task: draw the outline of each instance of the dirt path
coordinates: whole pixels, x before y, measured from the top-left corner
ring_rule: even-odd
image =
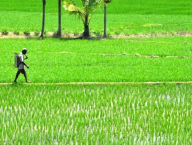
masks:
[[[192,81],[171,81],[169,82],[66,82],[50,83],[40,83],[42,82],[38,83],[19,83],[15,84],[11,83],[0,83],[0,86],[15,85],[40,85],[44,86],[45,84],[45,86],[50,85],[162,85],[177,84],[192,84]]]
[[[135,57],[150,58],[192,58],[192,56],[181,56],[171,55],[173,56],[169,55],[161,55],[163,56],[155,55],[144,55],[137,53],[133,54],[125,53],[85,53],[77,52],[79,53],[67,51],[62,51],[60,52],[45,52],[48,53],[53,53],[64,54],[79,55],[94,55],[98,56],[96,55],[109,57],[118,56],[128,56]],[[46,53],[44,52],[39,52],[42,53]]]
[[[118,39],[123,38],[151,38],[168,37],[174,37],[178,36],[183,37],[192,37],[192,33],[188,32],[190,33],[175,32],[177,33],[169,33],[153,34],[132,34],[128,35],[130,34],[110,35],[109,38],[120,38]],[[39,37],[38,35],[37,35],[33,32],[31,32],[26,35],[23,34],[17,35],[12,32],[8,32],[7,34],[2,34],[0,31],[0,39],[4,39],[13,38],[13,39],[20,38],[24,39],[32,37],[32,38]],[[75,35],[73,34],[63,34],[62,38],[67,39],[76,39],[80,37],[80,34]],[[97,36],[93,34],[92,33],[92,38],[90,39],[103,39],[103,37],[101,36]],[[54,32],[47,32],[46,37],[55,37],[54,34]]]
[[[0,36],[0,39],[16,39],[23,38],[21,39],[25,39],[29,38],[23,35],[7,35],[5,36]]]

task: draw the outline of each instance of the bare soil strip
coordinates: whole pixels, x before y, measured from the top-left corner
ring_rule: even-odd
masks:
[[[27,39],[29,37],[22,35],[5,35],[1,36],[0,34],[0,39],[20,39],[18,38],[22,39],[20,38],[24,39]]]
[[[44,86],[51,85],[163,85],[176,84],[180,85],[185,84],[192,84],[192,81],[172,81],[168,82],[168,81],[166,82],[66,82],[50,83],[42,83],[44,82],[36,83],[0,83],[0,86],[15,85],[22,85],[20,84],[25,85],[46,85]]]
[[[62,51],[60,52],[46,52],[49,53],[55,53],[64,54],[79,55],[96,55],[109,57],[122,56],[136,57],[149,58],[182,58],[180,59],[185,58],[192,58],[192,56],[176,56],[172,55],[174,56],[166,55],[161,55],[163,56],[155,55],[144,55],[137,53],[133,54],[123,53],[84,53],[78,52],[78,53],[67,51]],[[41,53],[46,53],[44,52],[38,52]]]
[[[155,34],[138,34],[124,35],[112,35],[111,38],[153,38],[168,37],[174,37],[178,36],[183,37],[192,37],[192,33],[183,33],[177,32],[179,33],[169,33]]]
[[[185,32],[176,32],[174,33],[169,33],[153,34],[127,34],[113,35],[109,35],[108,38],[150,38],[167,37],[174,37],[178,36],[183,37],[192,37],[192,33],[188,32],[184,33]],[[0,32],[0,39],[17,38],[24,38],[39,37],[39,35],[36,35],[35,32],[30,32],[26,34],[22,34],[16,35],[16,34],[12,32],[8,32],[7,34],[2,34],[4,33]],[[80,34],[63,34],[61,38],[73,39],[77,39],[82,35]],[[46,37],[56,37],[54,32],[47,32],[45,36]],[[92,33],[92,37],[89,39],[103,39],[103,37],[101,36],[97,36],[93,34]]]

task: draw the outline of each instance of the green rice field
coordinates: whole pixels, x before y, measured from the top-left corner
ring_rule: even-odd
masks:
[[[17,69],[13,68],[14,60],[14,53],[21,51],[20,49],[25,47],[28,48],[29,53],[28,54],[29,60],[25,61],[31,68],[28,70],[29,80],[33,82],[101,82],[134,82],[157,81],[188,81],[192,80],[192,72],[191,74],[192,66],[192,38],[174,37],[176,38],[145,38],[125,39],[91,40],[73,40],[51,39],[47,39],[43,41],[36,39],[31,39],[27,40],[23,39],[4,39],[0,40],[0,51],[2,52],[0,55],[0,71],[1,75],[0,82],[13,82]],[[19,78],[23,81],[25,79]]]
[[[192,98],[191,93],[192,89],[191,85],[122,85],[117,82],[148,82],[152,81],[157,82],[191,81],[191,43],[191,38],[179,37],[172,38],[147,38],[95,40],[82,40],[46,39],[42,41],[37,39],[0,39],[1,56],[0,65],[1,82],[0,89],[0,125],[1,127],[0,144],[107,144],[191,144],[192,127],[191,125],[192,109],[191,104]],[[28,56],[30,59],[25,62],[31,66],[27,71],[29,78],[32,84],[24,85],[24,78],[20,76],[18,84],[3,84],[12,82],[15,76],[16,70],[13,66],[13,56],[14,52],[18,52],[23,47],[30,48]],[[97,85],[59,84],[67,82],[116,82],[116,85]]]
[[[192,32],[192,15],[155,15],[125,14],[108,14],[108,35],[114,35],[145,34],[157,34],[176,33],[178,32],[183,33]],[[41,14],[36,12],[35,13],[17,12],[15,15],[15,12],[2,12],[2,15],[0,15],[0,32],[13,32],[17,33],[28,32],[34,32],[39,33],[41,30]],[[65,14],[62,17],[62,33],[80,34],[83,30],[83,26],[81,22],[77,16]],[[91,33],[102,36],[103,32],[103,14],[94,14],[90,26]],[[56,32],[58,23],[57,20],[57,13],[48,13],[46,16],[45,32]],[[7,19],[7,17],[10,18],[11,19]]]
[[[74,37],[52,38],[47,37],[43,40],[37,37],[17,38],[21,35],[32,32],[38,35],[41,30],[42,16],[42,0],[0,0],[0,145],[78,145],[192,145],[192,139],[192,36],[192,0],[166,0],[114,0],[107,7],[107,33],[110,37],[105,39],[101,38],[103,34],[103,5],[98,8],[92,18],[90,25],[91,39],[78,39]],[[83,32],[83,26],[78,16],[70,15],[62,8],[62,33],[77,36]],[[24,61],[31,67],[26,70],[30,83],[26,83],[23,75],[19,76],[18,83],[13,83],[17,70],[14,66],[14,54],[21,52],[22,48],[27,48],[29,60]],[[57,9],[59,1],[47,0],[45,32],[57,32],[58,18]],[[15,33],[14,38],[10,38],[9,32]],[[141,34],[144,38],[138,38]],[[135,36],[129,38],[126,36]],[[117,36],[125,36],[120,38]]]
[[[170,1],[164,0],[145,0],[147,1],[139,0],[123,0],[119,1],[117,0],[113,0],[113,2],[108,6],[109,8],[109,13],[117,14],[121,13],[125,13],[125,14],[129,13],[146,14],[175,14],[173,15],[179,14],[188,15],[192,14],[191,9],[192,11],[192,2],[189,0],[182,1],[180,0],[168,0]],[[13,0],[1,0],[0,5],[0,10],[3,11],[14,11],[37,12],[41,12],[42,6],[42,1],[38,0],[21,0],[16,2]],[[53,1],[54,0],[50,1],[47,0],[46,9],[48,13],[53,13],[57,12],[57,2]],[[102,13],[101,7],[98,12],[98,13]],[[78,2],[78,0],[74,0],[72,1]]]
[[[192,101],[191,96],[191,85],[184,85],[178,86],[174,85],[146,86],[141,85],[129,86],[122,85],[118,86],[98,85],[88,86],[84,85],[80,86],[75,85],[67,86],[56,86],[58,85],[44,86],[35,85],[29,86],[21,85],[17,86],[13,85],[0,87],[0,104],[2,104],[0,108],[0,133],[0,144],[131,144],[129,145],[136,144],[192,144],[191,135],[192,137],[192,123],[191,119],[192,115],[192,110],[191,105]]]
[[[180,32],[184,33],[188,32],[192,32],[192,2],[189,0],[182,1],[180,0],[155,0],[157,1],[149,0],[145,1],[139,0],[121,0],[121,3],[117,0],[113,0],[113,2],[108,5],[108,35],[117,35],[121,34],[126,35],[130,34],[173,33]],[[0,5],[0,31],[3,32],[16,32],[14,33],[30,32],[32,31],[37,33],[41,31],[42,7],[42,0],[19,0],[18,2],[14,2],[14,0],[1,0]],[[83,32],[83,26],[79,18],[76,16],[69,15],[63,8],[62,11],[62,33],[67,33],[78,34]],[[47,1],[46,10],[46,17],[45,32],[56,32],[57,30],[58,19],[57,12],[57,2],[53,1]],[[103,31],[103,6],[101,6],[93,16],[90,25],[91,33],[94,33],[98,35],[102,35]]]

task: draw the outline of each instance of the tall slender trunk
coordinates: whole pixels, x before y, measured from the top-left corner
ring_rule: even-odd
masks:
[[[43,2],[43,11],[42,24],[42,28],[40,38],[41,36],[43,40],[44,37],[44,33],[45,21],[45,12],[46,0],[42,0]]]
[[[108,37],[107,36],[107,5],[108,4],[104,3],[104,38]]]
[[[90,36],[89,28],[89,24],[88,20],[89,16],[88,13],[85,17],[84,28],[83,37],[85,38],[89,38]]]
[[[57,36],[60,37],[61,37],[61,0],[58,0],[58,29]]]

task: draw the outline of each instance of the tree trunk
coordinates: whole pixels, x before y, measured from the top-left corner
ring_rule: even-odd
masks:
[[[44,38],[44,34],[45,20],[45,10],[46,0],[42,0],[43,2],[43,11],[42,24],[42,29],[40,37],[42,37],[42,40]]]
[[[89,24],[88,19],[89,15],[87,14],[85,17],[84,28],[83,37],[85,38],[89,38],[90,36],[89,28]]]
[[[61,0],[58,0],[58,29],[57,36],[60,37],[61,37]]]
[[[104,3],[104,38],[108,37],[107,36],[107,5],[108,4]]]

